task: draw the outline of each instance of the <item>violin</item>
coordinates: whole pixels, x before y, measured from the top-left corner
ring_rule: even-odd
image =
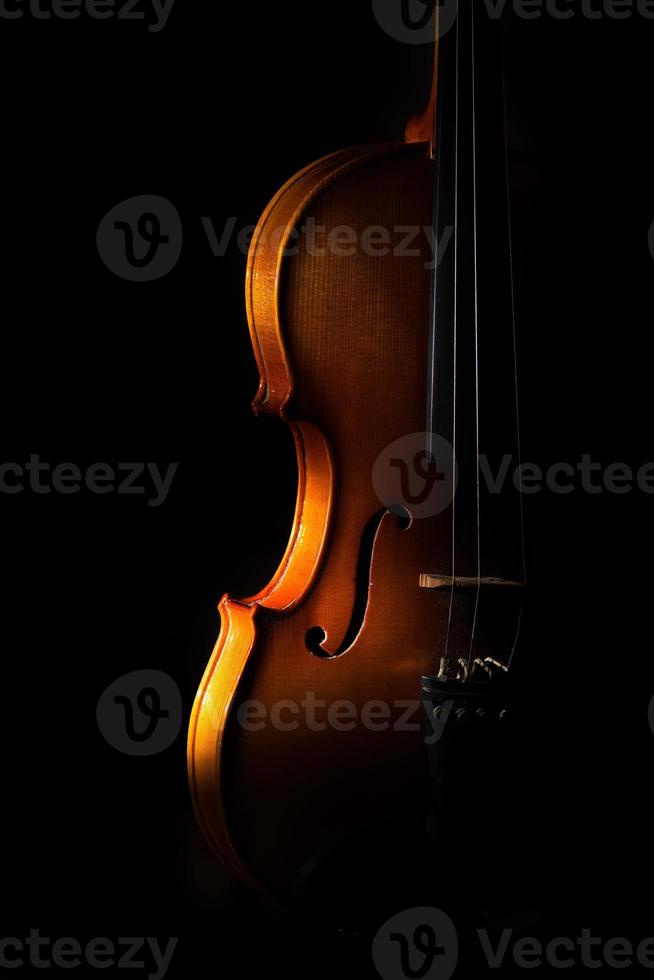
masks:
[[[253,412],[277,416],[291,429],[297,453],[297,503],[288,545],[274,577],[255,595],[220,600],[220,634],[195,699],[188,739],[188,772],[195,814],[208,843],[232,873],[251,888],[288,899],[332,861],[351,870],[368,843],[375,841],[370,866],[390,861],[397,827],[406,840],[423,825],[430,792],[429,764],[424,713],[425,693],[476,717],[476,693],[502,683],[519,645],[525,585],[524,526],[520,496],[511,480],[489,480],[505,457],[520,460],[515,305],[500,27],[472,0],[459,0],[454,21],[444,26],[436,4],[434,77],[428,106],[408,123],[403,140],[340,150],[306,167],[280,189],[262,216],[252,240],[245,281],[248,322],[260,379]],[[453,840],[457,827],[440,828],[441,841]]]

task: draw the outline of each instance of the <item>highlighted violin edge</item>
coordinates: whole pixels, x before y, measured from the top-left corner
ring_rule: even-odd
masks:
[[[198,823],[209,846],[231,872],[254,891],[263,892],[263,888],[241,861],[231,835],[225,810],[223,796],[218,790],[222,782],[222,750],[227,720],[233,704],[239,682],[253,646],[255,637],[254,624],[255,607],[247,607],[224,596],[218,607],[221,620],[221,630],[195,699],[188,732],[187,753],[188,776],[193,807]]]

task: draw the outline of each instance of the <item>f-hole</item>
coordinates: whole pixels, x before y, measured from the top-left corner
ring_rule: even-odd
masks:
[[[368,605],[372,560],[376,538],[383,520],[389,512],[395,514],[398,529],[405,530],[411,525],[411,517],[405,509],[399,506],[388,510],[383,510],[375,514],[365,526],[362,536],[355,576],[355,597],[350,622],[342,643],[335,652],[328,652],[323,645],[327,638],[326,630],[319,626],[311,627],[307,632],[305,638],[306,648],[315,656],[324,659],[332,659],[346,653],[355,642],[363,626]]]

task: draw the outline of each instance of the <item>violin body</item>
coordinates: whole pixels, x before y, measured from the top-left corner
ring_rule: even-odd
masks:
[[[287,892],[313,862],[362,828],[404,820],[419,809],[424,793],[419,677],[431,668],[447,614],[447,597],[416,589],[420,573],[429,567],[426,535],[398,527],[398,516],[387,512],[377,525],[368,567],[360,567],[366,529],[383,507],[372,484],[373,465],[387,446],[408,433],[424,430],[425,388],[416,382],[426,358],[432,255],[427,237],[410,257],[364,253],[311,255],[300,246],[297,256],[285,256],[294,233],[309,216],[326,229],[350,227],[359,241],[369,228],[431,227],[433,166],[428,143],[376,147],[334,154],[290,180],[265,213],[253,240],[247,280],[249,322],[261,380],[254,411],[275,413],[289,424],[297,446],[298,494],[295,521],[286,554],[274,578],[258,595],[236,601],[226,596],[219,606],[222,630],[196,700],[189,742],[194,805],[207,836],[223,859],[242,879],[254,878],[276,891]],[[244,730],[237,711],[246,701],[265,705],[265,722],[260,731]],[[307,649],[307,632],[321,626],[328,650],[347,649],[335,657],[317,656]],[[335,729],[328,721],[328,709],[341,700],[349,703]],[[267,230],[284,227],[276,248],[264,243]],[[358,620],[357,595],[362,588],[367,598]],[[304,708],[308,695],[324,708]],[[366,710],[372,719],[370,726],[360,723]],[[387,717],[373,702],[391,708]],[[282,723],[275,725],[275,705]]]
[[[246,292],[249,327],[261,379],[253,410],[278,416],[292,431],[297,451],[298,486],[296,512],[288,546],[275,576],[256,596],[223,598],[219,606],[221,631],[195,701],[189,733],[188,762],[194,809],[208,842],[232,872],[249,886],[280,896],[298,895],[312,876],[347,852],[345,887],[372,866],[382,867],[402,861],[402,842],[420,841],[430,793],[420,680],[438,675],[466,681],[472,665],[506,664],[516,639],[516,602],[508,586],[521,587],[508,510],[491,512],[479,489],[480,391],[485,409],[483,435],[492,451],[506,451],[503,433],[515,423],[513,337],[503,280],[488,260],[478,275],[477,190],[474,222],[453,199],[474,169],[465,167],[464,127],[448,123],[458,103],[437,48],[437,64],[430,106],[409,124],[405,142],[349,149],[324,158],[296,175],[273,199],[255,231],[248,262]],[[484,212],[484,254],[504,259],[506,227],[494,227],[500,169],[491,168]],[[441,125],[460,142],[447,158],[434,130],[439,65],[449,105],[439,110]],[[441,264],[432,229],[446,243],[448,223],[455,226],[454,244]],[[450,74],[466,61],[451,48],[447,61]],[[444,491],[434,507],[424,501],[442,479]],[[448,846],[458,831],[454,825],[442,829]],[[480,384],[480,352],[489,366]],[[435,220],[435,186],[443,202]],[[436,449],[429,432],[446,438]],[[496,427],[491,420],[490,405],[498,407]],[[373,840],[376,853],[362,857]]]

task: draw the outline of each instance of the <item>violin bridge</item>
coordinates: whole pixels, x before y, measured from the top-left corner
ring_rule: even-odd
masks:
[[[463,591],[480,588],[485,589],[490,588],[499,589],[522,590],[526,587],[524,583],[495,577],[481,577],[448,576],[429,573],[421,573],[419,579],[419,588],[438,590],[452,590]]]

